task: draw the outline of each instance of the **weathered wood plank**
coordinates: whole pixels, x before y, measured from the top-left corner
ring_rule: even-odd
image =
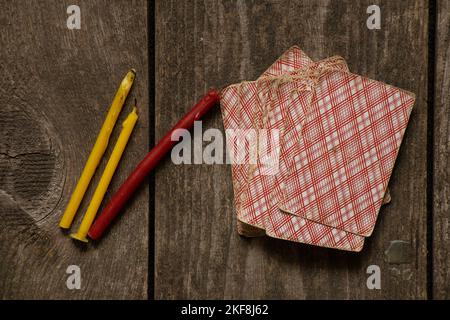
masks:
[[[195,102],[210,87],[220,87],[246,79],[254,79],[291,45],[298,44],[315,60],[338,54],[346,59],[352,71],[413,91],[418,97],[390,185],[393,202],[383,209],[373,236],[367,241],[362,253],[354,254],[329,250],[265,238],[245,239],[239,237],[235,229],[230,168],[224,165],[173,165],[168,158],[156,172],[155,215],[156,219],[155,298],[422,298],[426,298],[426,224],[427,22],[428,10],[426,1],[377,1],[382,11],[382,30],[368,30],[366,26],[366,9],[374,1],[221,1],[212,1],[156,1],[156,73],[157,85],[156,108],[156,139],[160,138]],[[366,286],[366,267],[379,264],[382,274],[382,290],[368,290]],[[410,252],[405,263],[393,265],[395,249],[384,254],[394,239]],[[203,121],[204,129],[212,127],[223,129],[220,113],[217,109]]]
[[[433,203],[434,207],[433,232],[434,237],[433,246],[434,268],[433,272],[434,276],[434,285],[433,283],[434,298],[439,299],[450,299],[450,273],[449,269],[450,259],[450,148],[450,35],[450,1],[446,0],[437,2],[437,12],[438,10],[436,37],[436,71],[435,94],[434,141],[434,199]]]
[[[140,119],[107,194],[108,200],[147,149],[148,141],[147,27],[146,1],[77,1],[81,9],[81,30],[68,30],[66,9],[72,2],[38,1],[17,2],[1,1],[0,20],[1,29],[0,66],[0,130],[1,134],[0,157],[0,298],[63,298],[147,298],[148,190],[143,187],[128,208],[127,216],[116,223],[113,231],[99,243],[85,248],[76,244],[58,228],[58,223],[86,160],[119,83],[130,67],[137,68],[138,76],[130,97],[138,99]],[[120,130],[120,124],[131,109],[131,100],[126,103],[111,141],[111,145],[98,171],[73,225],[72,231],[76,230]],[[81,266],[81,289],[71,291],[66,288],[66,268],[72,264]]]

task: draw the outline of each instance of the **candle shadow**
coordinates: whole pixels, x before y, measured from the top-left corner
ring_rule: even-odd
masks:
[[[360,270],[364,267],[363,263],[367,261],[374,253],[377,249],[376,245],[379,234],[374,234],[373,236],[365,238],[364,245],[360,252],[354,252],[316,246],[272,238],[267,236],[252,238],[247,238],[240,236],[240,240],[245,242],[248,247],[257,247],[273,259],[278,261],[285,265],[291,265],[295,266],[300,265],[309,270],[313,270],[323,264],[328,263],[333,266],[333,270],[337,271],[341,270],[356,271]],[[380,220],[384,220],[382,214],[378,219],[376,228],[380,229]]]
[[[71,238],[72,241],[74,245],[79,251],[83,252],[87,252],[89,248],[89,243],[87,243]]]
[[[149,177],[146,178],[147,183],[142,183],[136,190],[124,206],[115,219],[113,219],[99,239],[95,240],[89,238],[89,244],[91,244],[93,248],[97,249],[101,247],[102,243],[108,238],[113,230],[120,219],[126,218],[127,217],[122,217],[131,211],[130,207],[133,206],[134,202],[148,184]],[[103,208],[108,201],[101,205]],[[100,208],[99,212],[104,209]]]
[[[145,181],[140,185],[127,202],[117,217],[113,220],[105,231],[100,239],[96,240],[89,239],[89,245],[95,248],[100,248],[103,241],[109,237],[112,230],[113,231],[118,220],[124,218],[123,215],[127,214],[137,197],[141,194],[142,190],[145,186],[149,186],[149,209],[148,211],[149,227],[148,233],[154,233],[154,223],[154,214],[155,180],[154,175],[157,170],[161,167],[167,166],[170,162],[170,152],[163,157],[157,167],[147,176]],[[211,127],[217,127],[223,131],[223,127],[220,109],[220,103],[217,103],[211,110],[202,117],[203,127],[203,131]],[[102,206],[99,210],[100,213],[109,200],[107,201],[103,201]],[[193,133],[192,127],[190,130],[191,134]],[[158,141],[155,141],[155,146],[156,144]]]
[[[60,232],[66,237],[70,238],[71,242],[73,243],[75,248],[82,252],[86,252],[88,249],[88,247],[89,243],[85,243],[83,242],[72,238],[70,235],[72,233],[70,229],[64,229],[60,228]]]

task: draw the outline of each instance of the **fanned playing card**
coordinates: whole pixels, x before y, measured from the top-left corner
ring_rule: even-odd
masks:
[[[231,139],[227,134],[227,143],[229,150],[245,150],[242,162],[233,162],[232,171],[235,205],[239,221],[238,229],[247,235],[261,235],[263,228],[268,236],[316,245],[346,250],[359,251],[363,247],[364,237],[356,234],[359,229],[351,228],[344,224],[337,227],[326,214],[316,216],[309,212],[303,215],[302,210],[307,211],[302,205],[304,200],[303,195],[298,193],[305,184],[304,177],[299,174],[306,171],[301,161],[301,152],[305,147],[304,130],[310,123],[317,97],[317,90],[328,74],[335,72],[350,75],[344,59],[337,57],[314,63],[296,46],[286,52],[256,81],[233,85],[223,90],[221,105],[225,129],[238,129]],[[382,202],[389,202],[390,197],[385,187],[377,193],[378,209]],[[315,145],[308,145],[315,156],[319,151]],[[248,132],[253,130],[253,137],[247,141]],[[260,141],[261,132],[266,138],[265,144]],[[256,161],[250,158],[256,153]],[[328,102],[326,96],[321,103]],[[332,88],[326,88],[333,94]],[[323,177],[319,173],[318,180]],[[280,206],[285,212],[279,210]]]
[[[279,170],[279,165],[264,160],[264,155],[271,155],[270,144],[260,143],[260,148],[267,147],[259,155],[256,167],[250,174],[250,178],[242,198],[240,218],[252,224],[263,224],[267,235],[278,238],[321,246],[348,250],[359,251],[362,247],[364,238],[335,228],[331,228],[307,219],[299,219],[288,214],[281,212],[278,208],[281,198],[283,175]],[[280,130],[280,135],[284,136],[283,119],[281,110],[295,106],[291,101],[291,93],[304,89],[295,87],[298,83],[289,81],[279,84],[280,79],[269,78],[268,80],[260,79],[257,83],[265,95],[260,99],[261,105],[256,109],[262,109],[254,117],[268,135],[276,130]],[[280,165],[286,161],[286,150],[281,149],[279,159]],[[336,67],[344,70],[348,68],[342,59]],[[326,60],[317,64],[327,64]],[[269,88],[267,93],[264,89]],[[266,117],[265,121],[260,119]]]
[[[265,198],[264,191],[262,197],[257,194],[246,203],[261,205],[256,208],[256,212],[260,211],[267,214],[267,206],[272,211],[277,211],[277,217],[274,217],[273,222],[280,226],[276,229],[272,223],[266,233],[269,229],[268,235],[285,239],[348,250],[360,250],[363,243],[363,238],[332,228],[318,224],[287,214],[280,212],[277,206],[278,202],[272,203],[272,198]],[[260,127],[261,123],[262,102],[268,87],[257,88],[257,83],[253,82],[242,85],[232,86],[224,90],[222,98],[222,106],[225,128],[229,128],[233,125],[242,129]],[[240,213],[242,192],[245,188],[246,178],[251,166],[244,162],[244,164],[232,164],[233,183],[235,191],[235,202],[238,213],[238,218],[250,224],[264,229],[264,219],[247,220],[246,212],[248,207],[243,208],[244,214]],[[294,47],[287,51],[263,76],[279,75],[284,72],[303,68],[312,61],[304,55],[300,49]],[[265,173],[266,180],[273,181],[273,177]],[[238,105],[241,100],[244,107]],[[238,116],[239,109],[244,110]],[[258,106],[253,105],[259,100]],[[259,188],[253,188],[257,193]],[[276,232],[284,229],[282,233]]]
[[[369,236],[372,232],[410,115],[415,99],[413,94],[386,84],[347,72],[336,70],[327,70],[323,74],[315,85],[308,113],[301,125],[300,134],[295,138],[297,149],[293,161],[288,165],[290,172],[289,177],[285,182],[285,198],[281,207],[284,211],[364,236]],[[290,119],[295,108],[283,109],[289,113],[285,118]]]

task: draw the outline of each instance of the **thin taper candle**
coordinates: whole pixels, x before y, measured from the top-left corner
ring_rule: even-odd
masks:
[[[135,70],[130,70],[122,81],[109,110],[92,150],[86,163],[80,178],[70,199],[59,225],[61,228],[68,229],[71,225],[82,200],[89,184],[104,153],[108,145],[110,136],[128,94],[131,88],[135,78]]]
[[[129,199],[146,177],[155,167],[164,156],[169,152],[173,145],[177,143],[171,139],[174,130],[181,129],[188,129],[219,101],[219,94],[216,90],[212,89],[171,129],[145,157],[138,165],[119,189],[93,224],[88,233],[89,238],[96,240],[101,237],[104,232],[119,213]]]
[[[94,220],[105,194],[124,151],[130,137],[135,126],[138,116],[136,112],[136,107],[134,107],[132,112],[131,112],[123,123],[121,132],[116,143],[96,189],[86,212],[77,233],[71,234],[72,238],[85,242],[89,242],[86,237],[89,229]]]

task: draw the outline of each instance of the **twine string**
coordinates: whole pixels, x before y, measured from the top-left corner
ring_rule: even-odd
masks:
[[[256,81],[257,90],[258,90],[257,98],[261,108],[254,110],[251,120],[252,125],[256,132],[256,160],[254,164],[249,161],[249,168],[246,180],[242,190],[246,189],[257,167],[260,150],[260,144],[259,137],[261,130],[267,127],[270,113],[277,101],[272,92],[276,92],[281,85],[299,80],[302,87],[294,89],[291,94],[295,92],[299,93],[303,91],[307,91],[311,92],[308,102],[308,110],[305,116],[305,123],[312,112],[312,101],[321,78],[331,72],[336,71],[342,71],[344,66],[346,66],[345,60],[339,56],[334,56],[315,63],[304,68],[295,70],[291,72],[276,76],[264,76]],[[235,85],[238,89],[238,94],[241,100],[244,95],[243,88],[245,84],[251,83],[255,83],[254,81],[243,81]],[[241,199],[238,211],[242,210],[242,205],[245,199]],[[257,114],[261,109],[261,118]],[[245,196],[245,192],[241,192],[241,197]],[[261,98],[259,92],[263,93]],[[252,158],[249,155],[249,160]]]

